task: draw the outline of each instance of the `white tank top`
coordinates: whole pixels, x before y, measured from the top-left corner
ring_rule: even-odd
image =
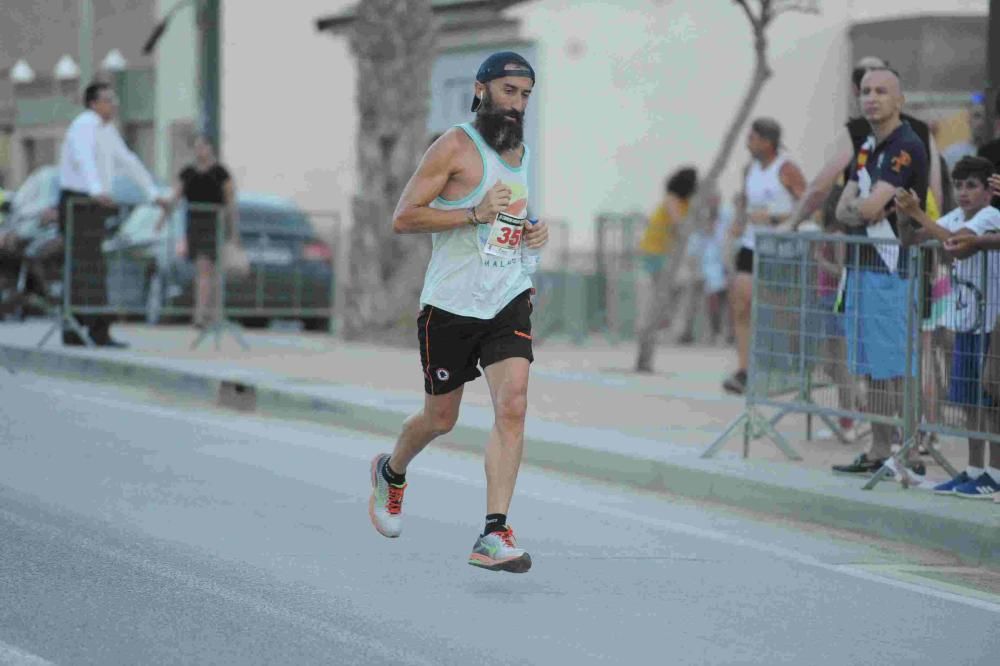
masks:
[[[794,211],[795,201],[780,179],[780,170],[789,159],[784,153],[778,155],[765,170],[757,160],[753,161],[746,175],[745,186],[748,220],[741,240],[743,248],[754,249],[755,233],[754,225],[749,222],[749,215],[755,209],[765,209],[770,217],[785,217]]]
[[[491,224],[482,224],[475,227],[469,225],[443,232],[432,233],[432,255],[426,272],[420,300],[421,306],[432,305],[454,314],[490,320],[518,295],[533,286],[531,280],[522,270],[520,249],[510,257],[495,256],[485,251],[491,228]],[[529,151],[526,145],[520,167],[511,167],[490,147],[469,122],[457,126],[473,140],[483,164],[483,178],[475,189],[460,200],[452,201],[439,197],[429,204],[431,208],[442,210],[466,209],[479,204],[498,179],[512,189],[511,202],[504,212],[514,218],[527,219]]]

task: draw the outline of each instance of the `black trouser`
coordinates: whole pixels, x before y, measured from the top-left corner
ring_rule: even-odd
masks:
[[[71,311],[76,307],[106,307],[108,303],[106,280],[106,267],[101,245],[105,237],[105,223],[114,210],[99,203],[84,193],[63,189],[60,193],[58,217],[60,231],[70,250],[70,265],[69,283],[62,286],[69,294]],[[88,327],[91,338],[98,342],[107,338],[109,329],[115,317],[107,315],[82,314],[76,317],[81,325]],[[67,238],[68,209],[70,200],[76,200],[73,210],[72,228]]]

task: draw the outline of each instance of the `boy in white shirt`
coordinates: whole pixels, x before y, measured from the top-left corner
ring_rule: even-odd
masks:
[[[948,400],[965,408],[968,430],[998,432],[996,420],[998,406],[995,400],[981,388],[982,359],[989,353],[989,337],[1000,310],[1000,258],[996,253],[977,253],[973,250],[956,248],[954,241],[959,238],[1000,232],[1000,211],[992,207],[989,181],[994,171],[992,163],[982,158],[967,156],[958,161],[952,172],[958,207],[934,223],[919,207],[919,202],[914,193],[899,189],[895,198],[897,210],[919,226],[919,230],[908,232],[906,243],[935,239],[943,243],[945,255],[955,261],[953,272],[953,288],[964,293],[957,299],[947,326],[956,332]],[[990,498],[1000,495],[1000,442],[990,442],[990,466],[985,465],[985,440],[969,437],[969,467],[954,478],[935,487],[934,492],[968,498]]]

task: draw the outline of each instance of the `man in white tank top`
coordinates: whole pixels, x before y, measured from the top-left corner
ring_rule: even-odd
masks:
[[[465,383],[485,372],[495,411],[495,422],[486,447],[486,527],[475,543],[468,564],[496,571],[523,573],[531,567],[530,555],[518,546],[506,519],[522,455],[531,349],[531,279],[521,268],[521,247],[541,248],[549,238],[545,223],[527,224],[529,150],[523,143],[523,117],[536,76],[526,59],[511,51],[490,55],[477,72],[472,108],[477,119],[449,130],[430,146],[404,190],[394,214],[393,226],[395,233],[431,233],[433,248],[421,296],[422,309],[417,322],[425,389],[424,408],[407,419],[392,454],[380,454],[372,461],[369,515],[379,534],[396,538],[400,533],[406,466],[435,438],[452,430],[457,420]]]
[[[794,210],[796,201],[802,196],[807,186],[802,171],[783,153],[779,152],[781,132],[780,124],[769,118],[758,118],[752,123],[747,143],[753,161],[746,167],[744,185],[741,197],[742,203],[734,229],[743,229],[741,247],[736,258],[731,300],[732,314],[738,357],[738,370],[723,382],[723,388],[729,393],[742,394],[746,387],[749,350],[754,246],[756,229],[776,226],[786,220]]]

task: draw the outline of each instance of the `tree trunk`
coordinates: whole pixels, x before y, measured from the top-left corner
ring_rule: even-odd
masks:
[[[435,52],[436,27],[430,0],[367,0],[359,3],[349,42],[357,60],[357,104],[360,122],[357,139],[358,190],[352,202],[353,226],[350,232],[349,280],[345,290],[344,336],[356,338],[399,325],[416,306],[423,271],[429,256],[429,239],[424,236],[396,236],[392,231],[392,214],[401,193],[427,144],[426,122],[429,110],[431,69]]]
[[[765,8],[762,19],[756,20],[751,16],[755,40],[755,66],[752,78],[741,103],[737,110],[706,176],[699,180],[698,190],[692,201],[685,219],[677,226],[676,238],[665,267],[657,277],[653,289],[653,296],[650,300],[651,316],[646,318],[646,325],[639,331],[637,345],[636,372],[652,372],[659,324],[672,306],[670,301],[681,259],[686,256],[688,240],[701,211],[706,202],[706,194],[717,190],[718,181],[727,164],[743,128],[762,91],[765,84],[772,74],[767,58],[767,40],[766,31],[770,18]]]

